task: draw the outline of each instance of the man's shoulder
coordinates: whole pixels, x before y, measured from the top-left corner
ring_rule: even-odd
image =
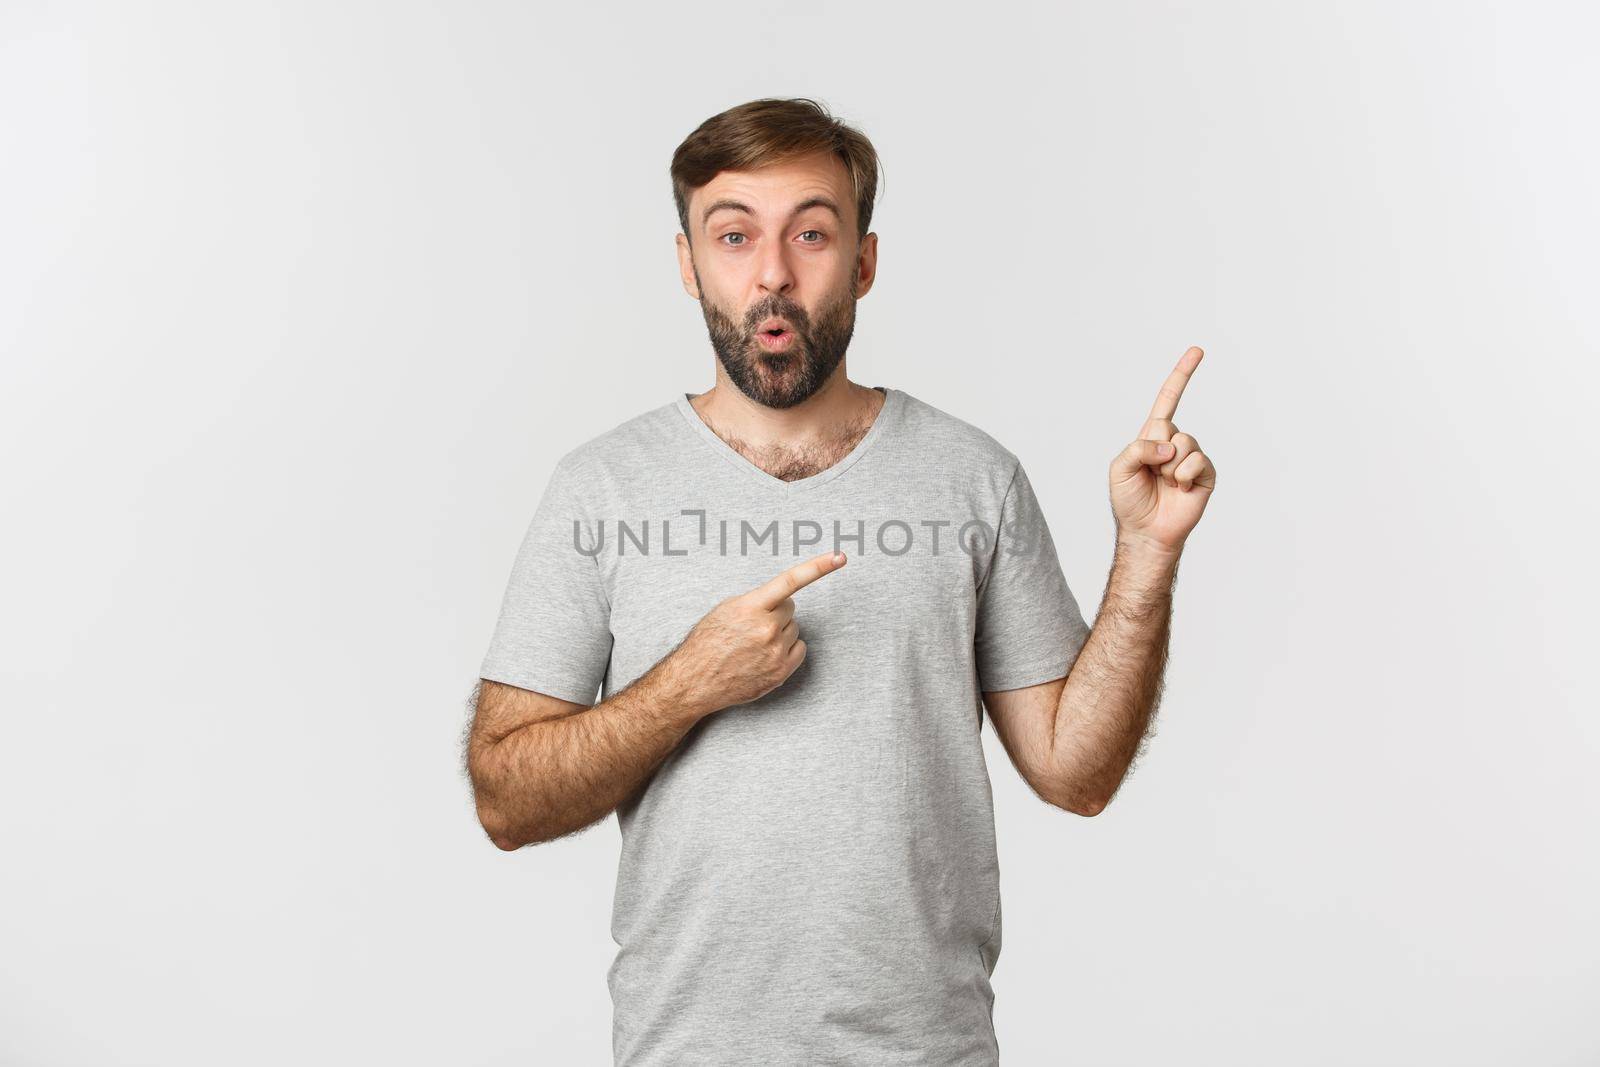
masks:
[[[939,457],[947,462],[1005,472],[1013,470],[1018,464],[1018,456],[994,435],[968,420],[901,389],[904,401],[903,416],[907,439],[920,451]]]
[[[559,457],[557,467],[578,474],[596,474],[609,469],[637,467],[642,457],[659,456],[673,443],[677,428],[674,423],[682,418],[673,401],[668,402],[638,413],[604,430],[582,440]]]

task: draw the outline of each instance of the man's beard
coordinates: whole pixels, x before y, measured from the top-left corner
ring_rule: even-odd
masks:
[[[854,281],[841,298],[821,308],[814,321],[801,305],[775,294],[747,309],[742,326],[702,297],[701,305],[713,349],[733,384],[747,397],[769,408],[795,407],[816,393],[842,362],[853,333],[856,297]],[[767,352],[756,337],[760,323],[774,317],[788,321],[795,336],[784,352]]]

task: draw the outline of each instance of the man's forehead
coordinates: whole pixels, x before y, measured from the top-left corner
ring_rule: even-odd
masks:
[[[834,204],[842,217],[848,214],[849,180],[842,163],[830,155],[831,164],[817,162],[778,164],[752,170],[722,170],[706,184],[694,190],[691,197],[692,213],[697,222],[703,220],[714,205],[735,203],[743,205],[753,212],[786,215],[797,206],[809,202],[824,201]]]

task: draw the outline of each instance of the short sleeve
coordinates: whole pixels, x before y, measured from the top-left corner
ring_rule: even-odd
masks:
[[[990,692],[1022,688],[1067,676],[1091,631],[1063,574],[1049,528],[1025,470],[1018,464],[1005,497],[990,564],[979,592],[975,647],[980,690]]]
[[[480,669],[480,677],[592,706],[611,657],[610,606],[600,580],[596,538],[598,518],[590,515],[581,498],[581,480],[568,455],[554,469],[516,555],[490,644]]]

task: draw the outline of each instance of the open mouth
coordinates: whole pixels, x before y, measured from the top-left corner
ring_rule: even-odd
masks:
[[[785,328],[773,328],[757,332],[756,336],[759,342],[764,349],[771,352],[784,351],[792,345],[794,335],[792,331]]]

